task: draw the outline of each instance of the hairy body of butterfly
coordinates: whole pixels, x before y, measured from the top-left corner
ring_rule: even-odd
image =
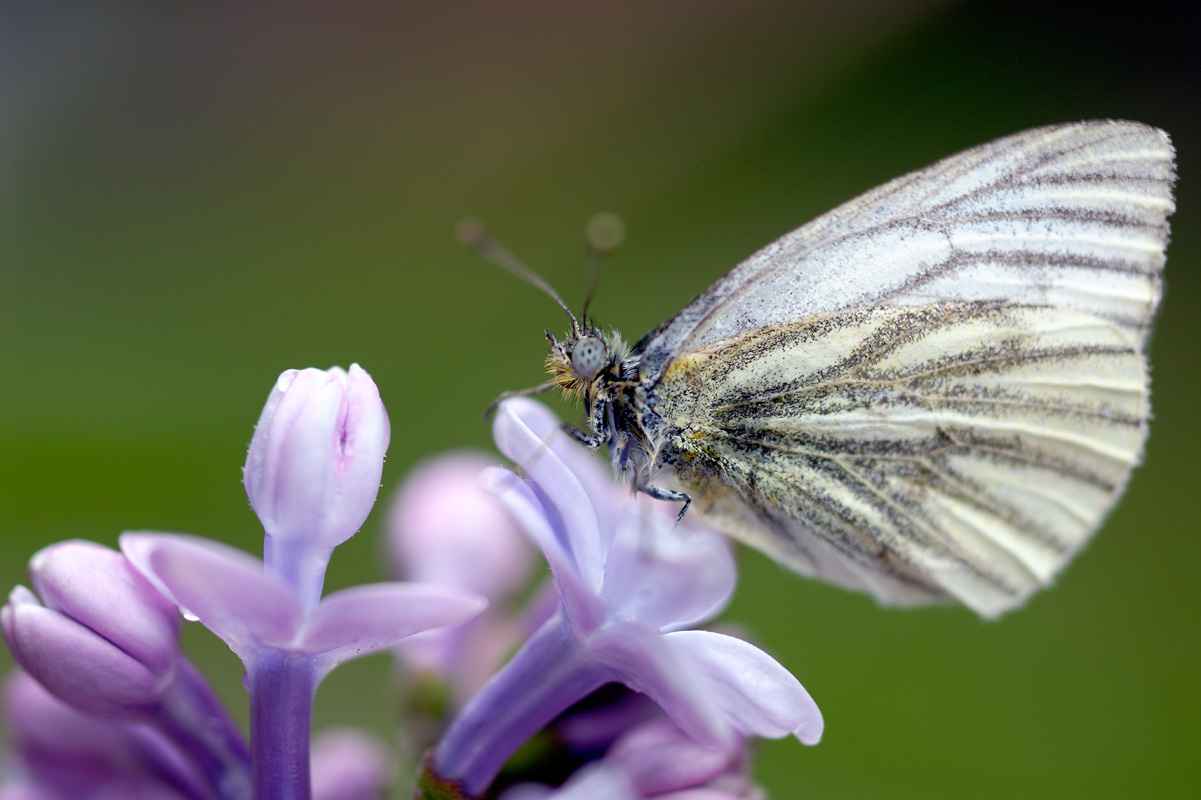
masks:
[[[546,364],[553,383],[588,409],[588,429],[576,437],[594,448],[608,444],[614,468],[651,496],[688,502],[710,523],[795,569],[898,605],[957,599],[984,616],[997,616],[1046,585],[1098,527],[1141,458],[1149,413],[1146,344],[1159,300],[1174,176],[1172,148],[1165,133],[1135,122],[1097,121],[1039,128],[976,147],[866,193],[778,240],[743,262],[632,349],[585,320],[552,345]]]

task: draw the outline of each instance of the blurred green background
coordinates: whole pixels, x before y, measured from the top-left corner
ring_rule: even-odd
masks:
[[[864,598],[796,578],[750,554],[730,619],[744,623],[807,685],[824,710],[828,733],[818,748],[774,741],[760,749],[759,774],[775,798],[1201,797],[1201,538],[1193,515],[1197,492],[1201,183],[1201,73],[1196,22],[1173,6],[1138,2],[1117,15],[1034,4],[727,2],[477,2],[243,9],[231,4],[130,4],[98,8],[4,2],[0,19],[0,583],[22,583],[27,556],[52,540],[78,536],[112,544],[122,529],[188,531],[258,550],[260,531],[240,485],[240,469],[260,406],[281,369],[360,362],[377,380],[393,423],[383,499],[416,460],[449,448],[490,445],[481,411],[498,392],[540,383],[544,328],[563,329],[561,312],[531,288],[464,251],[452,237],[457,219],[474,213],[578,307],[584,288],[581,226],[593,211],[623,214],[629,239],[608,263],[594,307],[595,317],[637,339],[751,251],[858,192],[955,151],[1032,125],[1099,117],[1133,118],[1168,129],[1179,151],[1179,191],[1162,313],[1153,345],[1155,418],[1146,458],[1121,506],[1056,587],[998,623],[984,624],[964,610],[883,611]],[[335,672],[318,696],[317,725],[350,722],[388,733],[387,661],[376,657]],[[380,512],[335,556],[326,588],[379,579]],[[241,717],[246,713],[237,660],[202,630],[189,630],[186,643]]]

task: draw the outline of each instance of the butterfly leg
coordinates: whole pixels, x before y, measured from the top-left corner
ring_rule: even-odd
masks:
[[[579,443],[594,451],[607,441],[609,435],[594,434],[583,431],[571,425],[565,423],[561,425],[562,431]]]
[[[691,497],[689,494],[651,485],[645,485],[637,488],[643,493],[657,500],[674,501],[682,501],[683,505],[678,514],[676,520],[677,524],[682,520],[691,503]]]

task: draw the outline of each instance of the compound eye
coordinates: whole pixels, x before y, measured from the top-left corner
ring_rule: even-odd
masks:
[[[588,336],[580,339],[573,348],[571,356],[572,369],[581,377],[592,378],[600,371],[604,364],[605,354],[605,347],[602,341],[595,337]]]

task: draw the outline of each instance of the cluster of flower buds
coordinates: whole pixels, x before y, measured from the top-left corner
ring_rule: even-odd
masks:
[[[0,613],[2,632],[22,671],[9,677],[3,697],[10,742],[0,800],[131,797],[161,800],[368,800],[384,796],[392,782],[409,772],[415,798],[609,800],[700,797],[722,800],[759,798],[746,753],[750,738],[792,736],[809,745],[821,737],[822,716],[803,686],[773,658],[739,638],[696,628],[722,611],[734,588],[737,572],[724,539],[689,518],[679,525],[666,505],[629,494],[535,402],[515,398],[500,405],[493,429],[498,447],[522,476],[476,454],[451,454],[419,465],[391,505],[387,541],[389,562],[403,581],[359,586],[321,595],[332,550],[362,527],[377,497],[389,432],[387,414],[368,374],[355,364],[348,369],[286,371],[269,395],[251,443],[244,473],[246,492],[264,527],[263,559],[199,536],[144,532],[122,533],[119,552],[81,540],[50,545],[30,561],[31,588],[17,586]],[[403,712],[395,748],[349,729],[311,738],[313,696],[323,678],[341,662],[385,648],[394,653]],[[225,642],[245,667],[251,730],[244,736],[205,679],[180,651],[179,634],[184,619],[199,621]],[[541,587],[529,587],[539,550],[551,574]],[[541,758],[513,759],[524,746]]]

